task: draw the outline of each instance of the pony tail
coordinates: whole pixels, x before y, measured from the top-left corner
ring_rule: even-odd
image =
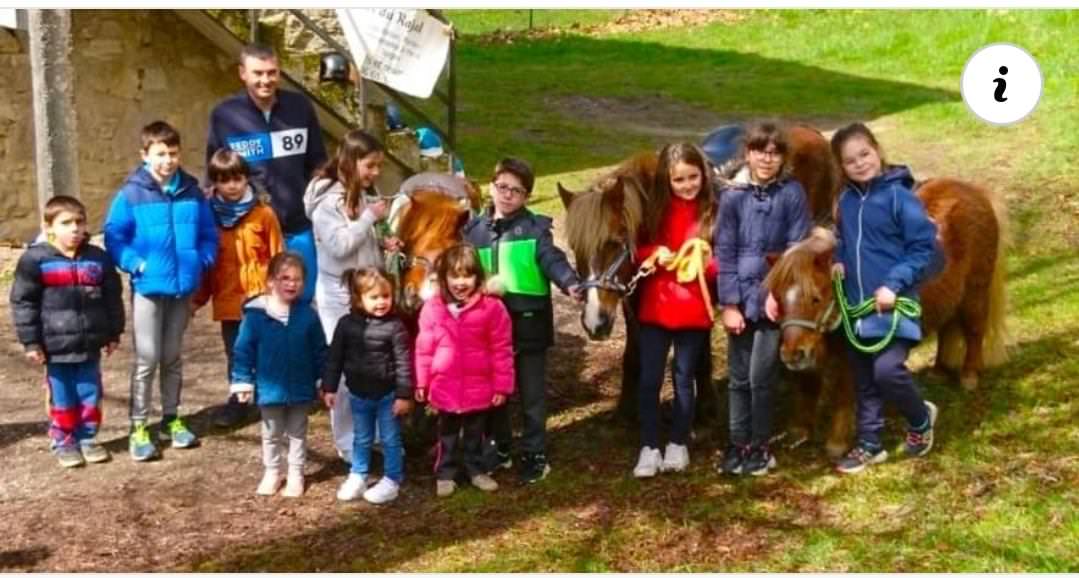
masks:
[[[989,199],[998,222],[998,240],[995,265],[989,289],[989,302],[985,340],[983,346],[983,358],[985,365],[991,367],[1004,363],[1008,357],[1008,348],[1012,343],[1012,339],[1007,330],[1006,321],[1007,298],[1005,285],[1006,279],[1006,252],[1011,244],[1010,228],[1007,208],[999,193],[990,190]]]

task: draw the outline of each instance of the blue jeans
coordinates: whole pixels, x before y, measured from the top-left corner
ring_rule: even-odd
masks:
[[[375,434],[376,421],[382,444],[384,460],[384,475],[399,484],[403,482],[403,448],[400,428],[397,418],[393,415],[392,408],[396,398],[392,391],[380,398],[369,398],[353,394],[349,399],[353,422],[353,448],[351,473],[366,475],[369,471],[370,456]]]
[[[317,255],[312,228],[297,233],[285,235],[285,246],[286,250],[298,253],[302,256],[305,267],[304,292],[299,300],[303,303],[308,303],[313,299],[317,277]]]
[[[779,361],[778,352],[780,337],[779,326],[763,319],[755,322],[747,319],[745,328],[740,335],[728,333],[729,411],[729,437],[732,444],[761,446],[768,443],[772,432],[772,391],[776,385],[779,375]]]
[[[639,406],[642,447],[659,448],[658,434],[659,420],[659,399],[665,371],[667,355],[673,341],[674,355],[672,371],[674,388],[674,421],[669,441],[679,445],[687,445],[690,429],[693,423],[696,393],[694,376],[700,355],[704,350],[710,335],[710,330],[669,330],[656,325],[642,324],[640,328],[640,349],[641,369]]]

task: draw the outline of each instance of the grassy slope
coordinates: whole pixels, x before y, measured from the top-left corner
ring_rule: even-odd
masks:
[[[739,116],[776,115],[815,119],[874,120],[893,159],[921,161],[914,168],[988,181],[1009,196],[1019,244],[1009,257],[1011,325],[1016,341],[1012,362],[984,374],[981,391],[968,395],[951,384],[925,377],[928,396],[941,404],[940,447],[927,461],[894,461],[852,479],[833,476],[816,451],[781,452],[781,470],[762,480],[720,480],[707,465],[713,442],[698,444],[691,473],[644,484],[628,478],[636,436],[593,417],[608,407],[597,403],[551,418],[557,450],[556,474],[538,487],[486,496],[466,491],[445,502],[420,495],[402,508],[370,511],[387,525],[343,515],[318,541],[350,548],[332,560],[312,561],[305,555],[315,537],[257,548],[234,559],[204,563],[203,569],[311,570],[321,565],[358,570],[453,571],[589,570],[1079,571],[1079,434],[1074,393],[1079,373],[1079,344],[1074,329],[1079,320],[1079,263],[1069,231],[1078,221],[1061,194],[1079,171],[1068,159],[1077,147],[1076,68],[1078,13],[954,11],[755,12],[740,24],[600,39],[572,38],[498,46],[460,44],[461,143],[467,167],[478,177],[503,153],[532,158],[540,173],[536,205],[551,213],[554,180],[580,185],[598,169],[653,141],[560,114],[551,99],[561,96],[630,97],[654,95]],[[1013,128],[991,128],[973,119],[958,96],[958,79],[965,60],[978,46],[1008,40],[1029,49],[1040,63],[1047,82],[1040,107],[1029,120]],[[501,26],[450,12],[463,31]],[[890,440],[901,434],[891,419]]]

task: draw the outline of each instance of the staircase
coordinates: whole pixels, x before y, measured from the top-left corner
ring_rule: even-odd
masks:
[[[364,127],[385,143],[390,164],[386,166],[379,184],[382,190],[396,190],[401,181],[415,173],[428,170],[451,171],[456,148],[455,49],[452,38],[447,64],[432,98],[424,101],[404,95],[376,82],[364,79],[362,87],[345,87],[331,83],[319,83],[316,75],[309,74],[312,62],[317,71],[318,53],[293,51],[284,46],[284,32],[275,30],[259,20],[267,11],[253,10],[175,10],[176,15],[202,34],[215,46],[229,55],[237,55],[245,44],[252,41],[261,41],[275,48],[281,65],[282,87],[304,93],[314,106],[324,133],[332,141],[339,141],[347,131],[355,127]],[[385,105],[391,100],[415,122],[429,127],[441,138],[446,155],[438,160],[420,157],[418,145],[410,130],[386,132]],[[319,52],[332,51],[339,52],[351,61],[351,55],[340,40],[308,14],[315,11],[289,10],[277,12],[270,17],[283,21],[295,37],[297,26],[301,27],[300,34],[312,34],[325,46]],[[445,120],[441,123],[432,120],[432,107],[440,111]],[[438,11],[430,10],[429,14],[442,21],[448,23]],[[361,111],[359,101],[363,101],[365,110]],[[327,147],[332,155],[332,142]]]

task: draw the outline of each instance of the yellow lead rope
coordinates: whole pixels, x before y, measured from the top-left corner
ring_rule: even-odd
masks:
[[[710,319],[714,321],[715,316],[711,301],[706,278],[707,261],[712,257],[712,249],[708,242],[700,238],[691,238],[686,240],[672,258],[671,250],[664,246],[659,246],[654,253],[641,264],[639,271],[642,276],[647,276],[654,272],[660,260],[669,261],[662,266],[667,270],[675,272],[678,283],[687,283],[697,278]]]

